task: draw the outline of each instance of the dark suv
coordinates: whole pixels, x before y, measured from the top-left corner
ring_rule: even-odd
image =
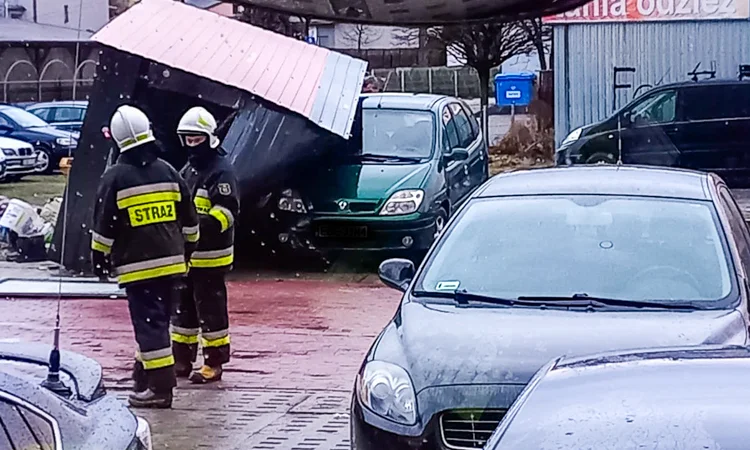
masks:
[[[750,81],[724,80],[708,80],[671,84],[657,87],[637,98],[610,117],[598,123],[573,130],[557,150],[556,159],[557,165],[583,163],[615,163],[622,148],[622,163],[670,166],[715,172],[732,187],[750,187]]]

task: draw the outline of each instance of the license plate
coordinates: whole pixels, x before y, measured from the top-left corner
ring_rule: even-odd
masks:
[[[36,161],[36,159],[34,158],[30,158],[28,159],[24,159],[23,161],[23,165],[26,166],[31,166],[35,165]]]
[[[334,225],[322,225],[317,228],[317,237],[326,238],[367,238],[368,230],[366,226],[356,226]]]

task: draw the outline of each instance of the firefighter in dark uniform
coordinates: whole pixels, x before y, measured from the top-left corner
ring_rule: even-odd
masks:
[[[188,151],[188,163],[181,172],[193,196],[200,222],[200,238],[196,251],[192,254],[187,285],[180,297],[180,303],[172,318],[172,333],[173,349],[176,361],[175,370],[178,377],[188,377],[192,383],[207,383],[221,380],[223,367],[230,359],[229,324],[225,275],[232,267],[234,256],[234,235],[235,221],[239,211],[239,201],[236,177],[230,163],[225,157],[218,138],[215,134],[217,126],[216,119],[203,107],[194,107],[186,112],[179,123],[177,132],[183,146]],[[193,371],[193,364],[196,360],[199,341],[203,355],[203,364],[199,370]]]
[[[156,156],[158,151],[148,118],[143,112],[134,107],[125,105],[118,108],[111,120],[110,131],[120,153],[116,163],[104,172],[99,185],[94,210],[94,224],[91,243],[94,272],[103,279],[114,273],[127,294],[128,304],[138,346],[133,374],[135,392],[128,397],[130,405],[136,407],[171,408],[173,391],[176,382],[170,336],[170,316],[177,296],[176,281],[186,275],[187,261],[199,238],[198,217],[188,187],[177,171],[170,165]]]

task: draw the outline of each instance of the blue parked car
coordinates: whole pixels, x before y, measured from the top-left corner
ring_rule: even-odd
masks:
[[[72,155],[78,143],[76,136],[69,132],[57,129],[33,114],[23,109],[10,105],[0,104],[0,137],[8,137],[30,143],[38,154],[37,171],[43,173],[51,173],[57,169],[61,158]]]
[[[36,103],[25,107],[25,109],[48,123],[56,128],[66,131],[80,133],[87,110],[88,105],[88,101],[59,101],[55,102],[50,102]]]

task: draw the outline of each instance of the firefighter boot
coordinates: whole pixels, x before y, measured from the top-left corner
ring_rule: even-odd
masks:
[[[192,363],[179,361],[176,361],[174,366],[175,374],[177,378],[188,378],[191,374],[193,370]]]
[[[223,370],[221,366],[213,367],[207,365],[203,365],[198,371],[194,371],[190,376],[189,380],[195,384],[203,384],[215,382],[220,381],[222,376]]]
[[[130,406],[136,408],[143,408],[166,409],[171,408],[172,405],[173,395],[171,391],[161,393],[157,393],[147,388],[145,391],[131,394],[128,400]]]
[[[135,361],[132,374],[133,384],[133,391],[136,393],[142,392],[148,390],[148,378],[147,374],[140,361]]]

